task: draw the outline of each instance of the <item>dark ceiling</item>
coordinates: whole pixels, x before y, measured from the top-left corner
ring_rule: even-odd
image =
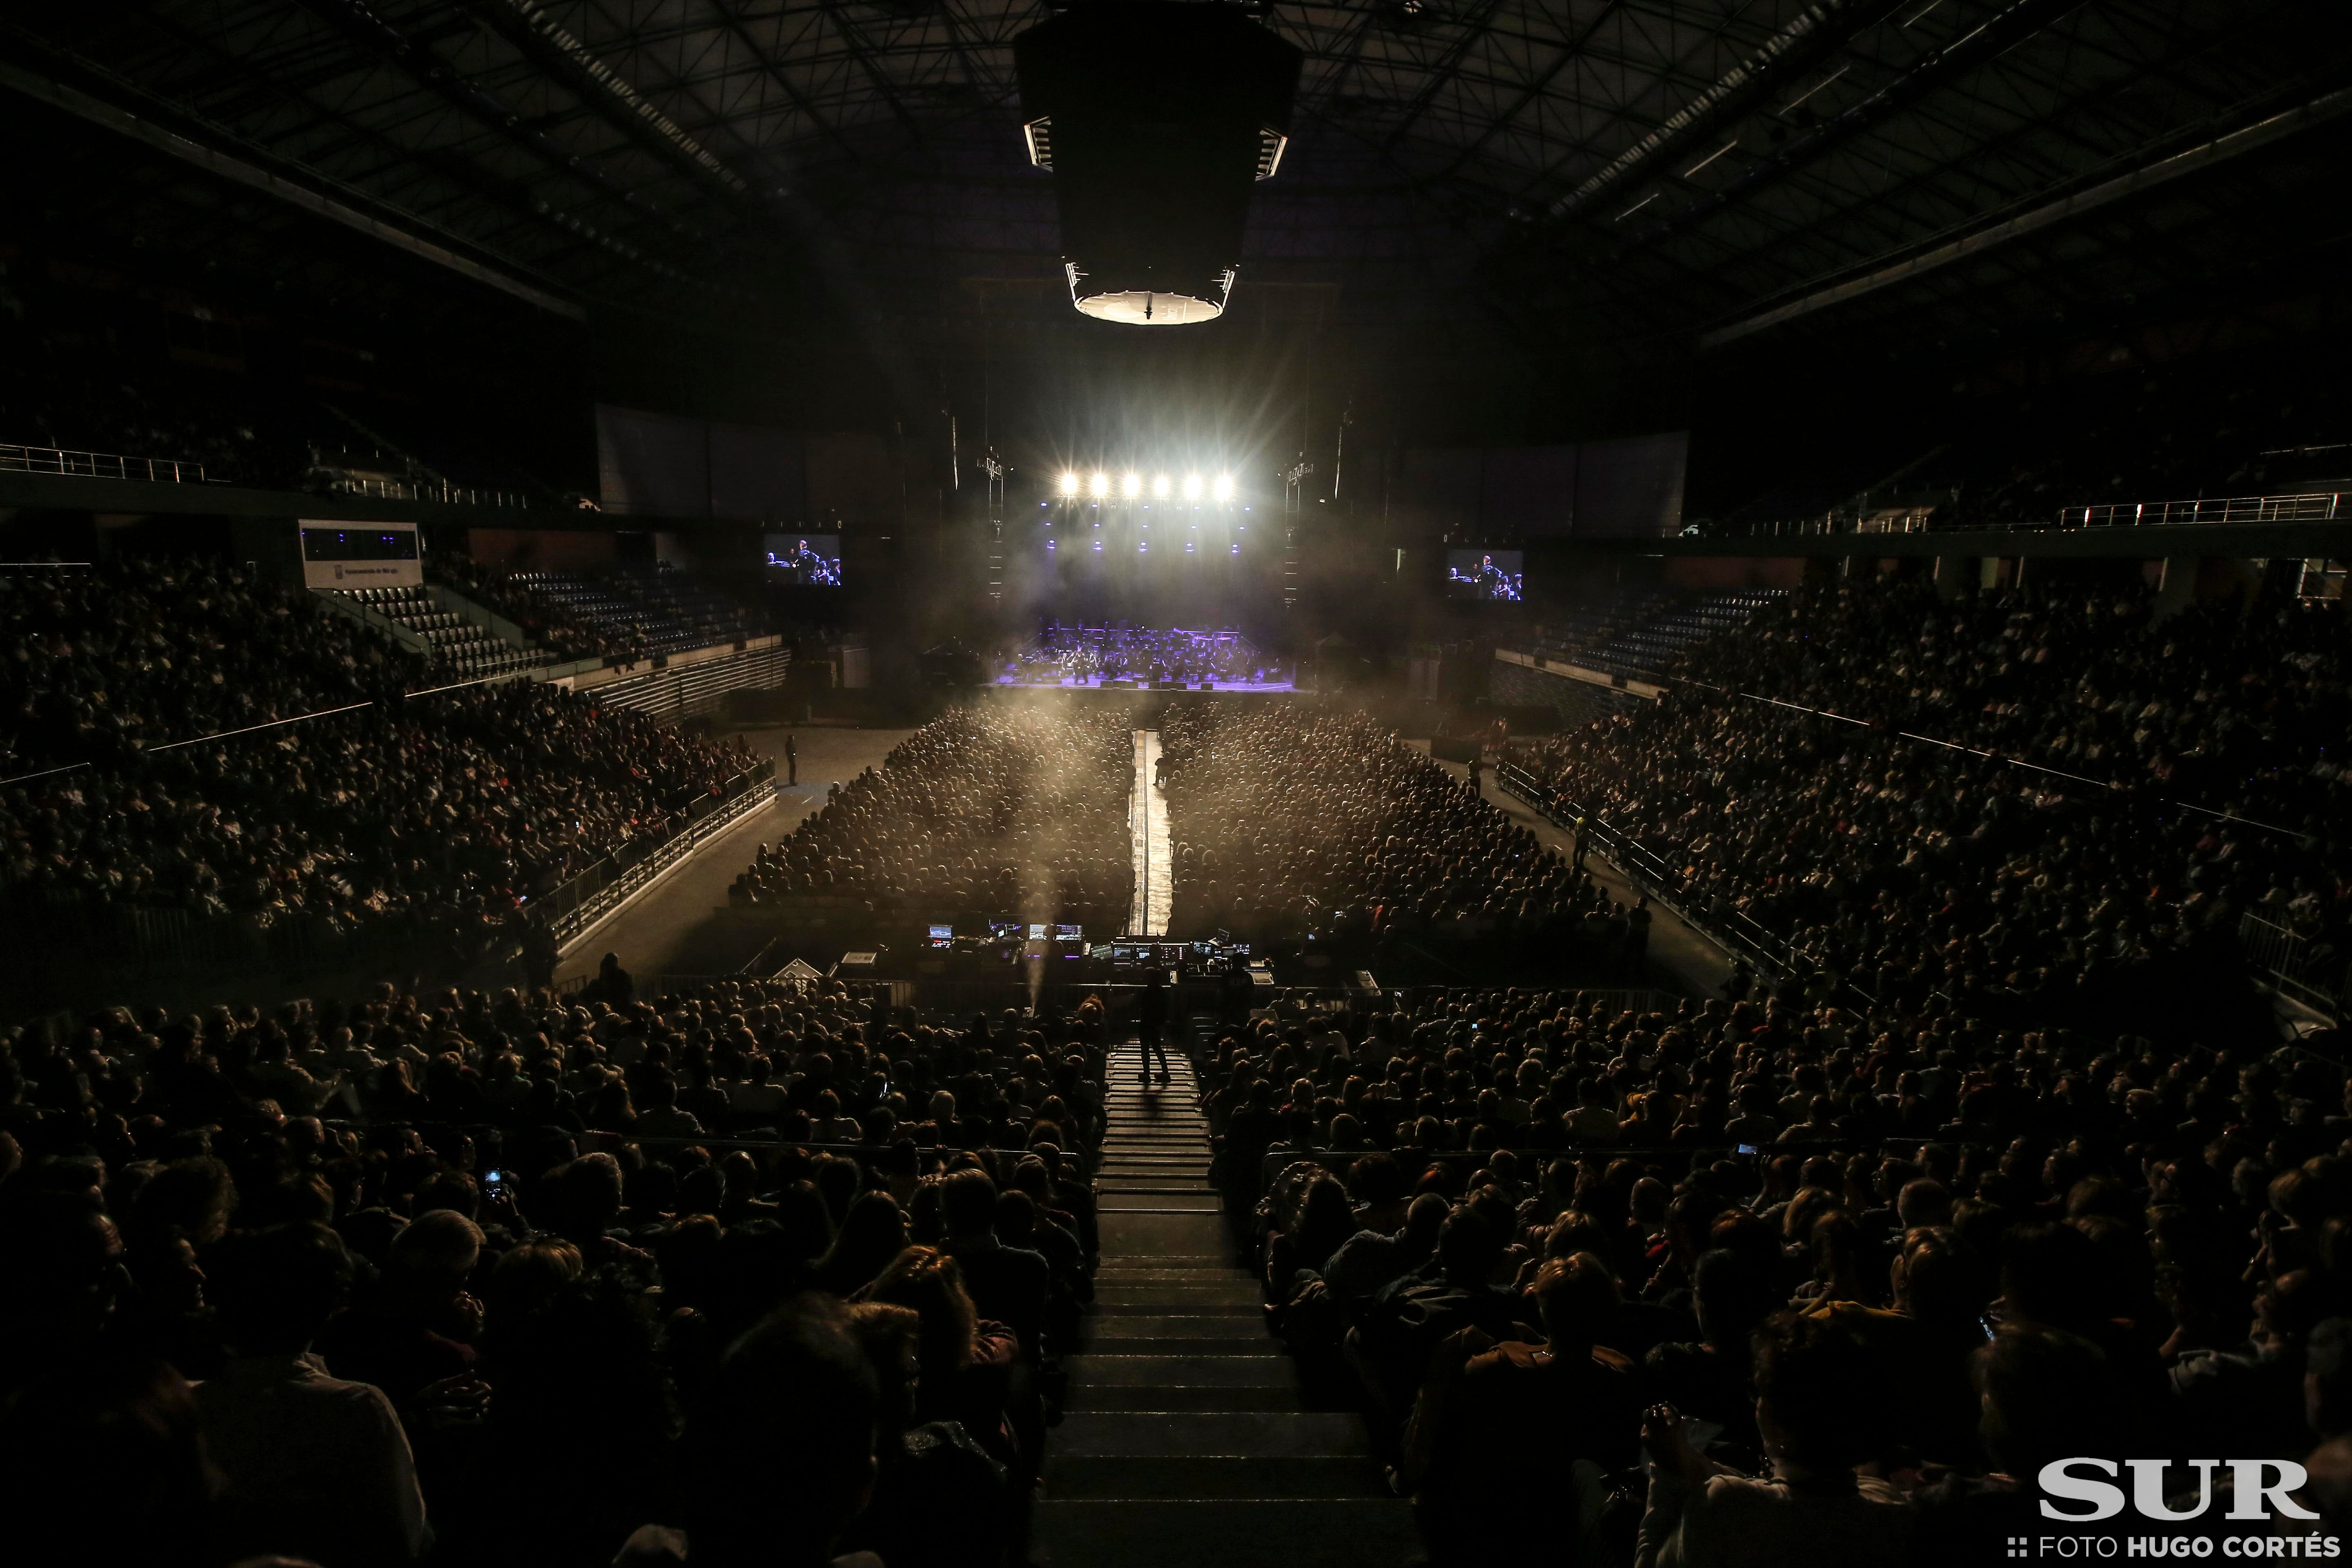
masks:
[[[1257,191],[1235,317],[1327,322],[1420,342],[1676,353],[1830,332],[1948,333],[2242,276],[2250,243],[2291,267],[2332,258],[2349,227],[2340,203],[2352,38],[2347,7],[2284,0],[1357,0],[1266,5],[1256,14],[1308,56],[1282,175]],[[213,160],[249,231],[257,190],[394,240],[419,259],[548,308],[712,320],[859,321],[869,339],[943,344],[975,331],[1081,331],[1060,291],[1051,184],[1023,157],[1010,43],[1049,11],[1023,0],[162,0],[152,5],[54,6],[0,26],[5,85],[148,159]],[[280,266],[316,265],[289,244]]]

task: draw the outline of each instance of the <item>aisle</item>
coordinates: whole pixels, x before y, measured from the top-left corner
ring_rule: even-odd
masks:
[[[1157,731],[1134,731],[1134,778],[1130,794],[1129,825],[1133,867],[1129,934],[1159,937],[1166,933],[1172,906],[1172,847],[1167,799],[1157,777],[1161,742]]]
[[[1307,1410],[1289,1359],[1264,1328],[1258,1283],[1234,1263],[1234,1243],[1208,1180],[1209,1143],[1190,1066],[1175,1052],[1168,1089],[1137,1087],[1139,1047],[1130,1041],[1112,1057],[1108,1125],[1098,1186],[1102,1257],[1086,1352],[1071,1358],[1068,1415],[1049,1436],[1034,1554],[1048,1568],[1395,1568],[1416,1546],[1406,1503],[1384,1496],[1357,1415]]]

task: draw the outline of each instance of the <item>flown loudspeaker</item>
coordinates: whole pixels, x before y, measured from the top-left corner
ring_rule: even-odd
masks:
[[[1077,310],[1097,319],[1144,325],[1175,325],[1213,320],[1223,313],[1235,280],[1251,189],[1278,170],[1301,68],[1301,51],[1229,5],[1176,0],[1087,0],[1017,37],[1014,48],[1029,156],[1055,180],[1066,276]]]

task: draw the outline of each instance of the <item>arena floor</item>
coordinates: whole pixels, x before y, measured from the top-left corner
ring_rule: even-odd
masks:
[[[700,849],[678,869],[572,952],[559,968],[559,980],[593,974],[604,952],[618,952],[625,968],[639,975],[727,973],[753,957],[764,939],[759,929],[724,917],[729,886],[761,845],[781,839],[824,802],[828,786],[876,765],[913,731],[906,729],[776,728],[748,731],[742,735],[759,755],[782,761],[787,736],[798,745],[800,784],[780,792],[776,805],[751,815]],[[1654,923],[1645,983],[1699,995],[1718,994],[1731,970],[1727,953],[1663,909]],[[1514,821],[1533,830],[1544,844],[1567,854],[1567,837],[1495,785],[1489,773],[1483,793]],[[1637,896],[1613,867],[1596,856],[1587,868],[1615,896],[1630,903]],[[1466,778],[1466,766],[1445,763],[1451,772]]]

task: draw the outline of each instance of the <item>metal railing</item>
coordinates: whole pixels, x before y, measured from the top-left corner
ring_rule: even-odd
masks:
[[[775,765],[765,761],[733,777],[713,793],[698,795],[674,808],[651,832],[642,834],[556,887],[540,900],[539,908],[549,912],[558,942],[568,942],[591,928],[705,840],[772,798]]]
[[[2352,991],[2352,963],[2342,952],[2252,913],[2242,914],[2238,932],[2251,971],[2271,988],[2339,1023],[2344,1017],[2348,989]]]
[[[351,475],[330,476],[325,481],[328,493],[397,500],[429,501],[445,504],[524,510],[530,505],[528,496],[520,492],[453,486],[445,481],[420,482]]]
[[[2150,526],[2212,526],[2352,521],[2352,493],[2316,493],[2101,504],[2062,509],[2052,521],[1937,521],[1925,511],[1860,513],[1845,509],[1800,519],[1762,521],[1728,526],[1694,524],[1683,531],[1687,535],[1723,537],[1805,537],[1889,532],[2019,532]]]
[[[1578,837],[1614,864],[1639,891],[1727,951],[1752,963],[1767,976],[1783,976],[1803,963],[1787,941],[1745,913],[1710,897],[1703,903],[1680,871],[1630,836],[1560,793],[1549,789],[1516,763],[1499,763],[1494,773],[1498,785],[1563,832]]]
[[[2217,525],[2336,521],[2352,515],[2352,509],[2343,493],[2315,493],[2152,502],[2111,503],[2066,509],[2058,513],[2058,528]]]
[[[202,464],[189,461],[142,458],[50,447],[0,444],[0,471],[68,477],[186,483],[209,483]]]

